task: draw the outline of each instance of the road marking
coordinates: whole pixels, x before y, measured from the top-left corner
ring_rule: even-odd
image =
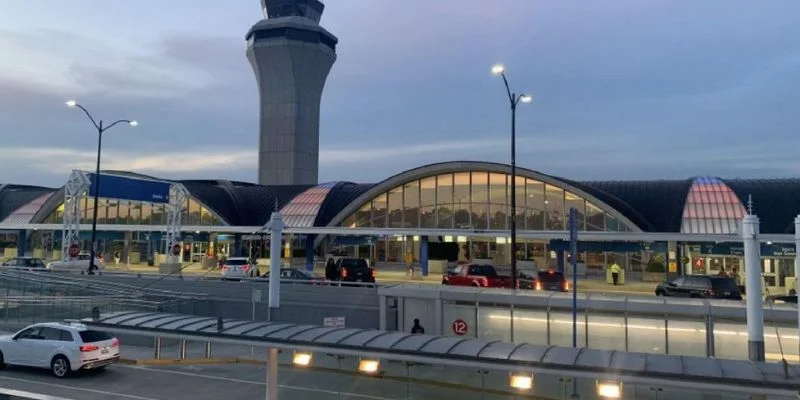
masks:
[[[138,396],[114,392],[83,388],[64,385],[56,384],[33,380],[3,376],[0,376],[0,379],[2,379],[37,385],[49,386],[56,388],[93,393],[108,396],[115,396],[138,400],[160,400],[158,399]]]
[[[115,369],[121,367],[146,371],[156,373],[167,373],[186,376],[225,381],[237,383],[249,384],[262,386],[266,386],[265,382],[254,381],[210,375],[187,372],[156,369],[140,366],[115,365]],[[390,398],[354,393],[342,392],[322,389],[285,385],[278,385],[279,388],[295,390],[312,392],[336,395],[359,398],[374,400],[394,400]]]

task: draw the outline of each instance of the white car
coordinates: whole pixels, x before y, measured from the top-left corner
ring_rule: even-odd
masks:
[[[90,264],[89,261],[90,255],[82,253],[77,258],[66,261],[59,260],[51,262],[46,265],[47,270],[55,272],[75,272],[82,273],[87,272]],[[102,259],[95,257],[95,265],[99,268],[99,272],[105,270],[105,266]]]
[[[221,263],[221,278],[224,280],[239,280],[257,276],[257,265],[252,263],[249,258],[243,257],[231,257]]]
[[[81,324],[55,323],[38,323],[30,326],[12,335],[7,335],[0,337],[0,367],[7,365],[15,365],[45,368],[49,368],[54,376],[61,378],[67,377],[72,372],[81,370],[102,369],[118,361],[120,356],[120,346],[117,338],[106,332],[91,330]]]

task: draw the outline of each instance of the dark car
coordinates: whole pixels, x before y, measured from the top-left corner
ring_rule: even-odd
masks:
[[[654,293],[658,296],[686,297],[695,298],[708,298],[723,299],[742,300],[741,292],[734,279],[723,276],[691,275],[676,278],[670,282],[659,284]]]
[[[545,271],[539,271],[534,284],[534,289],[541,291],[558,291],[565,292],[569,290],[569,285],[563,274],[563,273],[552,270]]]
[[[23,269],[32,270],[36,270],[47,271],[46,266],[43,260],[39,258],[27,257],[17,257],[6,260],[1,266],[7,267]]]
[[[281,280],[306,281],[317,281],[322,282],[325,280],[316,276],[311,272],[295,268],[285,268],[280,270],[280,276]]]
[[[375,270],[369,266],[366,260],[362,258],[341,258],[336,261],[337,280],[347,282],[362,282],[375,283]]]
[[[777,295],[775,296],[770,296],[766,298],[767,302],[775,304],[782,304],[786,303],[797,304],[798,302],[798,295]]]

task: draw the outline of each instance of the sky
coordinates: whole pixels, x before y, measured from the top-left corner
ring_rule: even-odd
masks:
[[[320,126],[320,181],[376,182],[422,164],[457,160],[510,161],[510,111],[502,81],[490,73],[492,64],[503,62],[513,91],[533,95],[533,101],[517,108],[517,165],[574,180],[669,179],[706,175],[729,177],[800,177],[800,136],[800,0],[777,0],[761,3],[744,0],[593,0],[571,1],[519,0],[327,0],[321,25],[339,38],[338,56],[323,93]],[[245,57],[245,34],[262,16],[259,0],[36,0],[0,0],[0,182],[61,186],[73,168],[94,169],[97,135],[84,115],[63,103],[73,97],[102,120],[137,119],[139,127],[118,126],[104,134],[102,168],[128,170],[171,179],[213,178],[255,181],[258,139],[258,94],[252,70]]]

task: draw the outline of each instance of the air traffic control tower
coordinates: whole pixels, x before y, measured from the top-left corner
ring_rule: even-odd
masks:
[[[320,100],[327,76],[336,58],[336,45],[339,39],[318,25],[325,6],[320,0],[261,0],[265,18],[254,25],[247,34],[247,57],[254,70],[259,89],[260,101],[260,122],[258,182],[263,185],[318,184]]]

